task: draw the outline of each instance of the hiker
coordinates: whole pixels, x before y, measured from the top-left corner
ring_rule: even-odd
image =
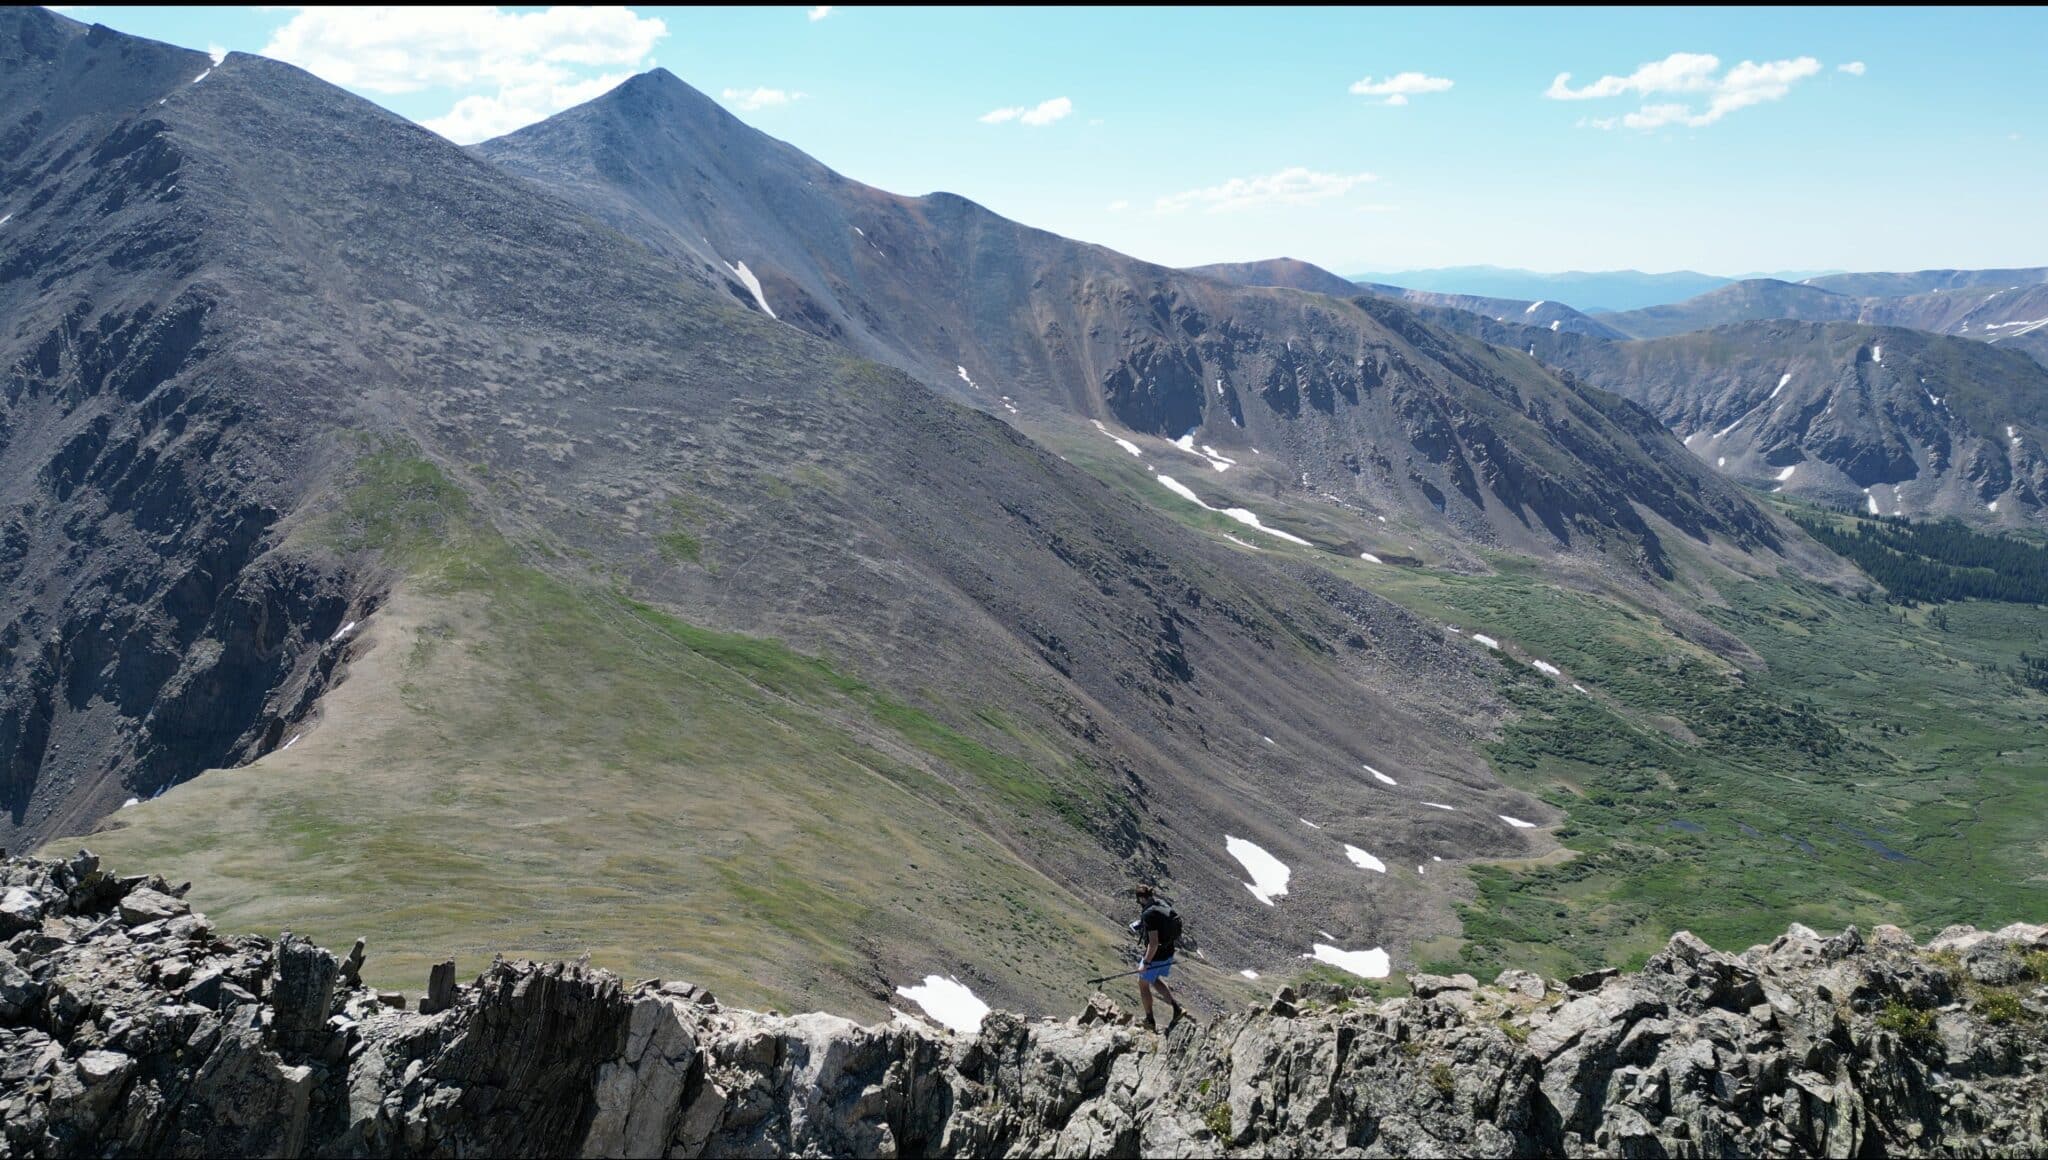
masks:
[[[1131,927],[1145,943],[1139,964],[1138,985],[1146,1027],[1157,1031],[1153,1013],[1153,989],[1157,989],[1161,996],[1175,1010],[1167,1028],[1169,1032],[1183,1017],[1183,1009],[1164,981],[1170,972],[1183,924],[1172,905],[1159,898],[1151,884],[1139,884],[1134,892],[1141,909],[1141,916]]]

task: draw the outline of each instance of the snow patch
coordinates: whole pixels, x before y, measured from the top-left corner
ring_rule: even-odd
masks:
[[[1238,461],[1217,452],[1210,445],[1204,444],[1200,448],[1201,452],[1219,472],[1236,465]]]
[[[980,390],[978,386],[972,379],[965,367],[961,365],[956,365],[956,371],[959,378],[973,389]],[[1099,429],[1102,426],[1098,420],[1097,425]]]
[[[1160,484],[1176,494],[1206,510],[1213,511],[1218,510],[1203,502],[1193,490],[1171,477],[1162,474],[1155,477]]]
[[[1778,383],[1767,398],[1766,402],[1776,397],[1789,382],[1792,376],[1788,371],[1782,375]]]
[[[1775,477],[1777,481],[1781,482],[1789,480],[1795,472],[1797,465],[1795,464],[1784,467]]]
[[[1270,736],[1262,735],[1262,740],[1269,745],[1274,745],[1276,744]]]
[[[1274,905],[1273,898],[1288,893],[1287,886],[1292,871],[1272,855],[1252,842],[1226,834],[1226,848],[1229,854],[1241,864],[1254,880],[1245,887],[1259,900],[1269,906]]]
[[[213,70],[210,66],[196,77],[191,83],[196,84],[204,80]]]
[[[1588,690],[1587,690],[1581,685],[1574,683],[1571,687],[1580,693],[1590,695]]]
[[[1316,943],[1312,954],[1304,957],[1324,962],[1363,978],[1374,979],[1389,977],[1390,969],[1390,956],[1381,947],[1358,951],[1347,951],[1328,944]]]
[[[1390,786],[1399,784],[1394,779],[1369,765],[1362,765],[1362,768],[1376,779],[1382,783]]]
[[[1560,327],[1560,321],[1554,320],[1549,325],[1549,329],[1553,332],[1557,332]]]
[[[1698,437],[1698,433],[1696,432],[1686,436],[1683,441],[1684,445],[1688,446]]]
[[[1321,830],[1321,826],[1304,818],[1297,818],[1301,823],[1311,828]]]
[[[777,317],[765,299],[761,284],[756,276],[749,270],[743,260],[735,264],[723,263],[748,289],[763,312],[773,319]]]
[[[990,1008],[967,987],[953,978],[927,974],[920,985],[908,987],[899,986],[895,992],[910,999],[940,1023],[961,1034],[977,1033]]]
[[[1384,562],[1376,556],[1368,552],[1360,552],[1360,558],[1365,561],[1376,564],[1380,564]]]
[[[1455,812],[1455,807],[1445,804],[1425,801],[1420,804],[1442,810]]]
[[[357,626],[358,622],[353,619],[340,627],[330,638],[330,642],[341,640]]]
[[[1247,979],[1255,980],[1259,978],[1259,973],[1254,970],[1248,969],[1243,969],[1238,972]]]
[[[1989,501],[1987,505],[1987,510],[1996,513],[1998,506],[1998,501]]]
[[[1547,302],[1547,300],[1537,300],[1525,309],[1525,314],[1533,313],[1539,308]]]
[[[1716,464],[1718,468],[1724,468],[1726,463],[1726,456],[1722,457],[1717,457]]]
[[[1233,543],[1251,550],[1258,551],[1257,546],[1228,533],[1221,533],[1224,538]]]
[[[0,225],[5,225],[7,221],[11,220],[12,214],[11,212],[4,215],[0,215]]]
[[[1866,496],[1869,514],[1874,515],[1878,515],[1882,514],[1877,499],[1873,496]]]
[[[1386,873],[1386,866],[1383,861],[1371,854],[1355,846],[1346,844],[1345,851],[1347,856],[1352,863],[1363,869],[1382,873]]]
[[[1512,827],[1517,828],[1535,828],[1535,823],[1524,820],[1507,815],[1496,815]]]
[[[293,745],[304,735],[302,734],[296,734],[286,742],[283,746],[279,747],[278,752],[282,752],[289,749]]]
[[[1553,677],[1561,675],[1561,670],[1545,661],[1539,660],[1532,660],[1531,665],[1537,670]]]
[[[1881,365],[1882,359],[1882,350],[1881,345],[1873,345],[1873,362]]]
[[[1489,649],[1499,649],[1499,643],[1495,638],[1482,634],[1474,633],[1472,639],[1477,643]]]
[[[120,808],[123,809],[129,808],[140,804],[139,798],[133,797],[126,799]]]
[[[1264,526],[1257,514],[1242,508],[1223,509],[1223,514],[1261,532],[1301,546],[1312,546],[1309,541],[1278,529]]]

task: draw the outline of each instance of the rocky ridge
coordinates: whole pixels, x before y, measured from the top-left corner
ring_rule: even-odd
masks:
[[[1280,989],[1270,1002],[1155,1035],[1132,1027],[1103,994],[1075,1019],[1031,1022],[996,1011],[975,1035],[957,1037],[907,1017],[867,1028],[831,1015],[736,1011],[689,984],[623,981],[581,965],[498,961],[468,985],[437,969],[419,1010],[359,984],[362,944],[341,957],[299,938],[222,937],[161,878],[114,876],[84,851],[68,861],[8,860],[0,882],[0,1132],[10,1155],[1127,1155],[2027,1155],[2048,1147],[2048,1091],[2039,1021],[2048,1013],[2048,926],[1950,927],[1923,948],[1894,926],[1822,936],[1803,927],[1735,956],[1681,932],[1634,974],[1603,970],[1561,982],[1509,970],[1488,987],[1467,976],[1409,975],[1413,995],[1387,1000],[1328,984]]]

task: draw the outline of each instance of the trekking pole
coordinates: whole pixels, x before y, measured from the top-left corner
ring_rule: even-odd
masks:
[[[1095,985],[1111,980],[1138,974],[1158,967],[1178,965],[1180,961],[1177,956],[1172,958],[1155,962],[1130,970],[1087,980],[1088,984]]]

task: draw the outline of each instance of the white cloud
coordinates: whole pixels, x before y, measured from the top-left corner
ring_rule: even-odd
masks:
[[[1674,124],[1697,128],[1714,123],[1732,111],[1785,97],[1795,82],[1818,74],[1822,65],[1812,56],[1761,63],[1745,60],[1717,76],[1722,62],[1711,54],[1674,53],[1663,60],[1646,63],[1627,77],[1609,75],[1574,90],[1570,84],[1570,73],[1559,73],[1543,95],[1554,100],[1604,99],[1634,93],[1646,101],[1637,111],[1617,117],[1581,119],[1580,123],[1603,129],[1628,128],[1648,131]],[[1696,110],[1691,101],[1648,101],[1649,97],[1698,94],[1705,99],[1705,108]]]
[[[662,19],[642,17],[623,7],[557,7],[520,12],[491,7],[304,8],[275,32],[261,53],[299,66],[335,84],[369,93],[392,94],[439,88],[486,91],[464,93],[446,116],[425,121],[428,127],[463,144],[517,128],[606,91],[628,75],[615,70],[646,68],[648,53],[668,32]],[[615,71],[592,76],[592,70],[607,68]]]
[[[515,131],[562,110],[595,99],[630,78],[634,74],[621,72],[558,84],[523,85],[503,87],[497,93],[466,96],[458,100],[448,114],[421,122],[425,127],[459,144],[470,144]]]
[[[1384,98],[1384,104],[1392,106],[1406,105],[1411,95],[1445,91],[1453,87],[1454,82],[1446,78],[1432,77],[1420,72],[1404,72],[1376,82],[1369,75],[1348,87],[1351,94]]]
[[[1544,95],[1550,99],[1569,100],[1605,98],[1633,91],[1640,93],[1698,91],[1713,87],[1712,74],[1720,67],[1719,59],[1711,54],[1672,53],[1666,60],[1644,64],[1628,77],[1607,76],[1578,90],[1569,88],[1570,73],[1559,73]]]
[[[228,50],[216,43],[209,43],[207,50],[214,66],[218,66],[223,62]]]
[[[1861,61],[1851,61],[1837,66],[1838,71],[1861,77],[1866,71],[1866,64]]]
[[[1048,125],[1069,115],[1073,110],[1073,102],[1067,97],[1057,97],[1042,102],[1034,107],[1009,107],[995,109],[977,119],[984,123],[994,124],[1015,120],[1025,125],[1036,126]]]
[[[808,8],[808,21],[815,22],[823,20],[833,12],[835,6],[829,5],[819,5]]]
[[[749,90],[727,88],[722,91],[722,100],[735,105],[743,111],[754,111],[764,108],[784,106],[804,98],[807,94],[763,87],[759,87]]]
[[[1107,208],[1109,212],[1121,212],[1129,209],[1131,203],[1126,199],[1119,199],[1109,203]]]
[[[1364,173],[1345,175],[1319,173],[1297,165],[1262,177],[1232,179],[1220,185],[1187,191],[1159,198],[1154,207],[1157,213],[1171,213],[1199,207],[1213,213],[1272,205],[1300,205],[1340,197],[1354,187],[1377,180],[1376,174]]]

